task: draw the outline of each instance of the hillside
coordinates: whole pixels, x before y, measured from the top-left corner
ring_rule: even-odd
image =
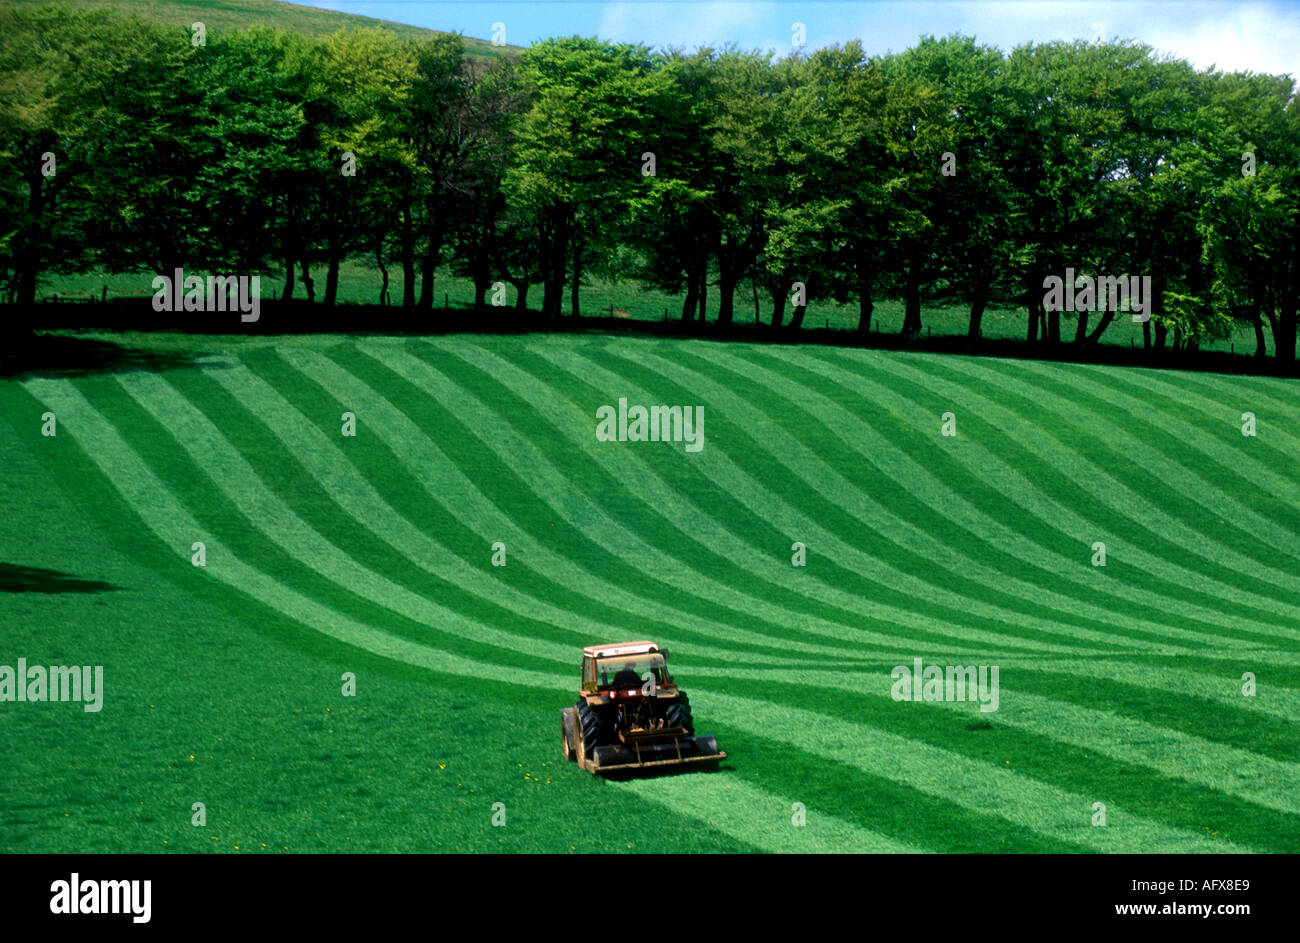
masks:
[[[433,33],[424,28],[347,13],[299,5],[278,0],[219,0],[215,2],[194,2],[190,0],[63,0],[79,7],[117,10],[160,22],[181,24],[187,27],[199,20],[210,29],[240,29],[259,24],[315,36],[327,34],[346,27],[381,27],[401,36],[416,37]],[[472,57],[492,57],[519,49],[513,46],[495,47],[486,40],[465,36],[466,49]],[[42,5],[52,0],[0,0],[0,7]]]

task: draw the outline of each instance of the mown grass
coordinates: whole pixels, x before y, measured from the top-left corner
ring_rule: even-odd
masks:
[[[0,663],[103,664],[106,708],[92,715],[73,704],[0,704],[0,747],[11,772],[0,785],[0,849],[8,851],[694,851],[919,849],[932,851],[1295,850],[1300,840],[1300,755],[1296,749],[1300,592],[1287,580],[1300,556],[1282,537],[1300,525],[1289,491],[1300,420],[1288,382],[900,353],[600,336],[457,336],[430,340],[325,336],[221,338],[128,334],[114,341],[169,355],[155,369],[86,364],[78,374],[0,380],[0,563],[56,571],[98,592],[0,592]],[[721,773],[605,784],[561,761],[556,715],[573,697],[579,646],[614,636],[656,638],[671,647],[702,732],[714,733],[730,755]],[[594,408],[617,400],[705,404],[706,449],[594,442]],[[892,700],[890,668],[916,656],[929,663],[1002,665],[1001,710]],[[140,486],[113,462],[89,410],[101,417],[195,522],[198,534],[156,534]],[[482,677],[381,656],[345,629],[351,623],[482,667]],[[325,607],[324,624],[225,576],[233,560],[271,577],[278,588]],[[190,566],[190,539],[217,546],[204,569]],[[1258,412],[1265,436],[1241,437],[1238,414]],[[57,400],[59,435],[40,436],[41,415]],[[1104,571],[1087,563],[1098,536],[1113,554]],[[809,567],[790,567],[792,540],[808,541]],[[939,437],[938,415],[956,410],[959,436]],[[487,563],[495,539],[510,547],[504,570]],[[358,415],[357,438],[338,435],[345,410]],[[1090,825],[1096,800],[1111,809],[1105,830]],[[1260,677],[1258,696],[1239,695],[1245,671]],[[342,697],[343,672],[356,673],[357,697]],[[790,823],[795,802],[807,809],[806,832]],[[192,826],[193,802],[206,804],[207,826]]]

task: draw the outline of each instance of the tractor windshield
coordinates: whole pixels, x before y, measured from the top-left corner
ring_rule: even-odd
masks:
[[[600,688],[641,688],[648,675],[653,678],[656,686],[668,683],[663,656],[657,653],[613,657],[597,659],[597,681]]]

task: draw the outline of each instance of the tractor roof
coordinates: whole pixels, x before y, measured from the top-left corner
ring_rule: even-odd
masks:
[[[584,655],[598,658],[642,654],[659,651],[656,643],[648,641],[638,641],[589,646],[584,649]]]

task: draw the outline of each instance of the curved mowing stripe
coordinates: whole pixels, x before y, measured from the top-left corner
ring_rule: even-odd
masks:
[[[756,573],[755,561],[762,562],[772,582],[783,586],[790,582],[789,568],[720,519],[717,513],[706,509],[690,489],[674,488],[631,449],[619,450],[616,457],[609,448],[594,448],[584,435],[594,428],[594,419],[584,414],[570,394],[557,390],[557,385],[487,352],[449,345],[449,349],[515,392],[524,402],[545,402],[564,413],[564,421],[554,425],[555,431],[578,447],[590,449],[592,457],[616,480],[632,479],[636,493],[644,493],[653,506],[672,514],[672,520],[687,521],[712,550],[732,563],[739,571]],[[789,508],[788,503],[733,464],[716,445],[690,460],[693,469],[713,481],[719,492],[743,500],[757,518],[786,540],[790,534],[833,540],[813,521]],[[961,625],[974,611],[1007,627],[994,635],[995,644],[1019,646],[1033,645],[1044,651],[1062,650],[1055,642],[1035,642],[1021,637],[1032,629],[1056,638],[1065,635],[1080,639],[1084,630],[1062,631],[1053,622],[1026,620],[1021,616],[925,582],[893,567],[887,581],[868,580],[893,591],[910,587],[914,598],[933,600],[949,614],[950,625]],[[821,599],[850,612],[866,612],[880,603],[846,591],[815,572],[800,576],[793,584],[799,595]],[[585,362],[581,368],[566,368],[580,382],[593,373],[609,375],[604,369]],[[616,388],[634,394],[644,395],[636,386],[619,377]],[[1091,641],[1114,648],[1114,639],[1100,635]],[[805,580],[819,584],[816,591],[802,587]],[[968,636],[980,630],[961,629]],[[557,395],[569,402],[557,402]],[[1027,621],[1031,629],[1021,627]]]
[[[980,442],[978,437],[967,437],[945,458],[960,464],[992,490],[1019,505],[1034,520],[1040,522],[1085,548],[1098,533],[1113,533],[1113,526],[1085,518],[1087,504],[1077,510]],[[1289,635],[1260,629],[1260,619],[1246,619],[1241,614],[1242,607],[1254,612],[1260,595],[1247,592],[1239,585],[1214,581],[1212,585],[1236,601],[1232,608],[1222,599],[1206,595],[1208,576],[1171,563],[1160,563],[1146,569],[1162,583],[1175,586],[1202,600],[1199,604],[1169,593],[1135,589],[1125,595],[1142,594],[1149,604],[1172,605],[1216,626],[1228,620],[1255,633]],[[896,389],[893,396],[883,401],[887,409],[902,421],[919,428],[934,425],[938,414],[926,409],[919,399]],[[835,367],[823,359],[792,351],[785,359],[793,365],[806,366],[809,371],[847,386],[859,384],[876,386],[861,374]],[[1267,605],[1274,613],[1300,619],[1300,610],[1271,599]],[[1115,579],[1096,577],[1095,592],[1114,592]],[[938,390],[947,386],[943,381],[930,382],[917,379],[918,384],[938,397]],[[898,363],[892,373],[904,382],[913,382],[905,366]],[[1081,568],[1077,558],[1061,558],[1069,571]],[[1059,456],[1051,464],[1061,475],[1068,462]],[[972,390],[962,390],[962,395],[980,402],[988,402]],[[1098,505],[1120,515],[1121,510],[1099,500]],[[1149,562],[1157,558],[1142,550],[1142,558]],[[990,418],[980,415],[979,420],[990,423]],[[880,386],[882,396],[890,391]],[[1015,539],[1003,533],[1002,540]],[[1016,486],[1007,489],[1008,481]],[[1250,573],[1241,574],[1252,580]]]
[[[1255,402],[1240,390],[1233,394],[1219,392],[1213,397],[1189,384],[1176,385],[1157,376],[1147,376],[1148,370],[1134,375],[1105,376],[1108,381],[1135,391],[1134,395],[1154,395],[1167,405],[1166,415],[1174,415],[1187,424],[1199,423],[1197,430],[1213,451],[1215,444],[1230,451],[1235,462],[1243,462],[1277,476],[1277,469],[1290,467],[1300,449],[1300,437],[1290,429],[1300,430],[1300,417],[1270,404],[1267,408],[1259,404],[1269,398],[1261,397]],[[1242,435],[1242,413],[1255,412],[1258,426],[1255,438]],[[1282,494],[1295,494],[1300,488],[1300,479],[1282,480]],[[1295,515],[1296,505],[1279,502],[1275,505]],[[1256,450],[1270,456],[1268,462],[1255,456]],[[1202,430],[1206,422],[1199,419],[1209,420],[1209,428]]]
[[[1111,808],[1112,827],[1080,830],[1074,823],[1077,816],[1087,819],[1089,800],[941,750],[820,715],[719,694],[706,694],[709,715],[740,729],[767,736],[786,728],[786,737],[809,743],[813,749],[871,771],[882,765],[881,774],[978,811],[986,811],[1049,835],[1105,850],[1225,850],[1231,847],[1126,815],[1119,808]],[[120,435],[69,383],[34,379],[27,383],[34,396],[70,417],[68,428],[136,512],[170,546],[177,548],[180,565],[187,565],[188,540],[201,529]],[[397,638],[347,618],[292,591],[234,557],[221,554],[223,565],[209,570],[210,575],[312,629],[384,657],[436,671],[478,678],[498,678],[501,669]],[[561,676],[511,668],[511,682],[543,689],[569,691],[572,681]]]
[[[1146,426],[1151,435],[1137,436],[1120,425],[1116,443],[1173,487],[1190,496],[1205,509],[1233,522],[1245,533],[1253,535],[1262,542],[1271,542],[1283,556],[1300,566],[1300,559],[1295,553],[1300,536],[1244,504],[1230,492],[1217,485],[1198,470],[1208,462],[1227,468],[1215,455],[1223,451],[1223,444],[1192,424],[1184,421],[1179,430],[1186,450],[1194,451],[1193,461],[1179,461],[1171,458],[1162,439],[1168,437],[1155,423],[1146,421],[1135,411],[1129,421]],[[1232,450],[1232,474],[1238,480],[1254,487],[1270,500],[1277,494],[1300,496],[1300,482],[1283,477],[1242,448]],[[1099,401],[1131,405],[1137,398],[1118,397],[1105,385],[1068,371],[1062,371],[1053,381],[1075,388],[1085,394],[1082,407],[1095,416],[1099,408],[1088,403]],[[1043,367],[1026,364],[1024,375],[1041,379],[1034,386],[1053,396],[1046,386]],[[1170,412],[1151,398],[1141,403],[1149,410],[1174,418]],[[1214,497],[1213,507],[1201,498],[1202,493]],[[1245,437],[1240,437],[1243,445],[1250,441]]]
[[[489,600],[513,612],[526,621],[544,620],[555,626],[585,633],[584,639],[575,640],[569,651],[610,634],[608,627],[574,611],[557,608],[543,598],[519,590],[466,563],[387,504],[336,443],[264,379],[243,365],[215,372],[214,376],[242,405],[261,420],[307,470],[340,510],[374,533],[383,542],[418,567],[453,583],[469,594]],[[710,647],[698,641],[691,645],[691,656],[706,660],[757,661],[796,664],[804,662],[771,655]],[[378,401],[358,400],[366,403],[368,424],[380,410]],[[833,650],[821,649],[816,652],[824,658],[840,654]],[[333,372],[323,367],[333,380],[344,370],[335,366]]]
[[[1152,723],[1035,694],[1014,687],[1014,672],[1003,670],[1000,677],[998,710],[983,714],[971,702],[939,701],[928,704],[1032,732],[1056,742],[1073,745],[1135,765],[1290,814],[1300,813],[1300,766]],[[888,673],[880,672],[850,675],[834,671],[735,668],[727,673],[732,677],[812,686],[890,698],[893,681]]]
[[[1229,379],[1215,375],[1199,373],[1180,375],[1179,379],[1193,392],[1199,390],[1201,398],[1208,402],[1221,404],[1238,401],[1242,407],[1233,418],[1240,420],[1240,411],[1260,412],[1259,408],[1251,409],[1249,403],[1263,403],[1269,412],[1277,414],[1280,420],[1276,424],[1293,447],[1300,447],[1300,435],[1284,432],[1280,427],[1300,430],[1300,405],[1292,398],[1287,398],[1287,394],[1295,395],[1295,381],[1276,381],[1265,388],[1247,381],[1257,378],[1235,377]]]
[[[716,509],[706,510],[693,485],[675,486],[652,472],[646,462],[624,450],[615,458],[608,447],[601,447],[585,434],[592,431],[594,420],[584,415],[573,394],[563,389],[564,381],[549,381],[537,375],[537,368],[527,369],[517,363],[496,359],[494,354],[452,343],[443,347],[493,382],[511,391],[520,402],[531,405],[545,403],[549,411],[559,410],[563,415],[558,423],[541,416],[542,421],[578,451],[584,451],[611,479],[626,484],[628,501],[644,501],[686,539],[701,544],[746,580],[759,578],[785,592],[834,606],[851,615],[873,611],[873,607],[892,603],[846,592],[835,582],[819,575],[793,574],[783,559],[776,559],[759,544],[735,532],[733,527],[723,522]],[[961,598],[961,605],[949,605],[940,624],[961,625],[968,617],[969,601],[950,593],[949,601]],[[916,578],[895,570],[891,581],[870,580],[879,590],[907,600],[894,583],[916,583]],[[704,470],[718,460],[716,448],[707,456],[690,458],[691,465]],[[790,530],[773,529],[778,541],[787,540]],[[742,490],[721,489],[720,494],[753,496]],[[1041,650],[1056,650],[1055,642],[1037,643]],[[818,590],[803,587],[808,580],[819,584]],[[803,536],[813,530],[814,526],[795,532]],[[936,592],[912,597],[929,600]],[[620,460],[636,470],[630,476]],[[581,383],[589,369],[575,375]],[[1011,644],[1004,635],[998,639],[1003,645]],[[976,638],[966,629],[962,637]]]
[[[1178,545],[1185,553],[1252,575],[1260,567],[1257,560],[1241,557],[1204,536],[1193,532],[1168,518],[1059,437],[1049,427],[1041,426],[1040,431],[1045,438],[1035,443],[1038,452],[1052,461],[1053,466],[1100,506],[1112,505],[1118,500],[1131,507],[1126,514],[1139,521],[1139,525],[1158,539]],[[1172,581],[1213,590],[1218,595],[1293,618],[1297,615],[1295,609],[1275,600],[1244,592],[1238,587],[1150,555],[1137,543],[1125,543],[1124,556]],[[933,389],[963,396],[968,408],[978,409],[988,422],[996,424],[1018,423],[1033,424],[1034,420],[1019,413],[1013,413],[968,386],[956,386],[935,373],[898,362],[883,361],[877,366]],[[1021,482],[1021,486],[1008,491],[1012,500],[1028,500],[1033,491],[1021,475],[990,452],[986,452],[987,460]],[[1104,525],[1092,523],[1063,506],[1060,515],[1070,521],[1071,528],[1092,528],[1094,533],[1106,533]],[[1156,523],[1140,523],[1139,510],[1157,515],[1160,524],[1168,526],[1174,533],[1156,531]],[[1286,632],[1274,630],[1257,622],[1251,624],[1254,631],[1290,638]],[[1212,544],[1216,557],[1205,557],[1207,544]],[[1135,510],[1130,502],[1139,504]]]
[[[688,815],[729,836],[773,852],[804,853],[921,853],[923,849],[859,827],[815,807],[806,809],[806,825],[796,827],[792,821],[792,801],[747,784],[734,776],[715,774],[634,780],[613,785],[645,800],[663,805],[676,813]]]
[[[23,382],[31,394],[65,418],[60,423],[65,434],[72,434],[128,504],[166,544],[177,550],[179,565],[190,566],[189,548],[195,534],[205,530],[183,507],[143,459],[127,445],[115,428],[67,381],[32,379]],[[207,542],[209,556],[222,562],[205,568],[206,574],[317,632],[385,658],[437,672],[500,681],[502,667],[464,658],[385,633],[348,617],[289,588],[239,559],[215,538]],[[572,690],[572,679],[510,666],[510,681],[551,690]]]
[[[382,355],[370,350],[366,352],[446,406],[461,411],[472,428],[492,433],[479,438],[506,464],[528,479],[537,499],[614,555],[627,559],[687,593],[703,592],[740,612],[751,611],[790,627],[793,637],[814,636],[849,643],[855,653],[865,643],[897,649],[900,643],[909,643],[907,636],[822,620],[745,594],[700,572],[645,542],[640,536],[617,521],[560,473],[535,445],[492,410],[425,361],[402,350],[385,350]],[[932,620],[883,604],[860,605],[869,618],[889,627],[901,626],[920,631],[934,640],[920,643],[952,648],[953,640],[998,645],[1006,640],[994,633],[959,629],[938,630]]]
[[[714,439],[710,464],[699,463],[701,472],[712,478],[723,492],[755,496],[749,503],[756,513],[783,533],[796,534],[819,547],[836,559],[853,560],[862,569],[885,571],[888,583],[922,597],[944,602],[958,610],[963,609],[1012,625],[1023,625],[1051,635],[1091,641],[1113,647],[1118,643],[1112,634],[1012,612],[1004,608],[956,593],[938,584],[928,582],[868,555],[840,540],[733,463]],[[597,377],[614,384],[642,402],[652,401],[646,391],[589,361],[558,353],[545,355],[576,377]],[[1182,631],[1161,626],[1161,642],[1124,639],[1125,645],[1154,649],[1168,647],[1162,638]],[[899,518],[891,518],[890,523],[909,532],[909,536],[923,542],[927,540],[921,533],[911,534],[911,525]],[[743,405],[726,398],[733,408],[744,409]],[[1096,609],[1094,615],[1110,616],[1104,610]],[[940,557],[950,556],[940,550]]]
[[[1002,660],[1003,671],[1020,668],[1112,681],[1143,688],[1192,696],[1234,709],[1250,711],[1295,722],[1300,716],[1300,690],[1279,687],[1266,671],[1255,671],[1258,687],[1256,696],[1243,696],[1241,675],[1217,675],[1202,671],[1197,671],[1175,665],[1148,665],[1102,657],[1086,659],[1057,659],[1047,663],[1041,660],[1021,662],[1014,658]]]
[[[703,618],[663,601],[640,596],[584,567],[581,563],[551,550],[507,516],[445,455],[430,436],[389,400],[332,359],[314,351],[286,349],[276,351],[293,367],[316,380],[356,410],[368,429],[381,438],[430,499],[458,515],[466,525],[477,532],[486,547],[492,540],[507,537],[514,559],[524,559],[554,583],[582,597],[593,595],[633,616],[661,623],[689,634],[691,653],[706,657],[735,657],[737,649],[716,649],[707,654],[701,646],[709,639],[722,643],[739,643],[768,650],[777,646],[821,659],[844,657],[843,649],[758,634],[739,627]],[[798,660],[763,655],[770,660],[802,663]],[[673,639],[665,636],[661,641],[672,647]],[[750,652],[744,660],[754,660],[760,656]],[[431,488],[430,481],[437,481],[439,489]]]
[[[209,477],[257,530],[303,564],[358,596],[438,632],[521,652],[556,663],[572,664],[574,647],[546,640],[514,635],[469,619],[435,601],[411,591],[358,562],[310,526],[269,489],[260,476],[205,415],[164,380],[153,374],[134,373],[116,377],[129,394],[159,421],[199,466],[209,469]]]
[[[718,722],[794,744],[817,754],[905,784],[973,811],[1002,818],[1054,838],[1111,853],[1217,853],[1250,851],[1242,846],[1172,827],[1129,813],[1103,795],[1093,796],[1064,790],[944,749],[820,713],[710,691],[697,699],[698,713]],[[1091,826],[1092,803],[1106,802],[1107,826]]]
[[[447,404],[431,397],[429,393],[378,360],[357,352],[351,370],[361,370],[396,391],[430,427],[446,430],[441,439],[454,461],[473,468],[491,468],[492,474],[483,477],[484,490],[498,507],[515,513],[519,526],[540,529],[539,536],[564,548],[575,558],[600,567],[625,585],[639,587],[730,624],[744,624],[776,644],[787,646],[792,623],[797,630],[803,623],[771,620],[763,609],[729,607],[724,602],[704,593],[686,569],[677,581],[660,578],[621,552],[630,542],[613,546],[602,528],[590,531],[589,506],[581,490],[569,502],[556,499],[574,487],[559,474],[541,478],[544,485],[539,491],[537,466],[523,464],[516,470],[509,457],[519,455],[519,448],[500,449],[499,439],[514,447],[517,433],[509,426],[502,426],[487,407],[452,386]],[[494,436],[483,436],[480,430],[485,416],[488,423],[497,422]],[[897,648],[900,643],[891,638],[881,648]],[[836,648],[840,658],[846,657],[843,648]],[[461,412],[471,424],[461,421]]]
[[[190,516],[141,458],[122,439],[115,429],[67,381],[30,380],[29,392],[63,416],[65,433],[74,435],[132,509],[163,542],[177,550],[179,565],[188,566],[188,541],[205,529]],[[223,562],[206,570],[206,574],[315,631],[388,659],[446,674],[499,682],[501,669],[391,636],[348,618],[289,589],[230,554],[218,540],[209,540],[213,558]],[[845,823],[834,822],[826,829],[805,837],[807,850],[834,841],[848,842],[851,847],[883,851],[914,851],[919,850]],[[511,682],[550,691],[571,691],[573,680],[511,667]],[[699,817],[700,801],[668,789],[658,792],[655,801],[676,813]],[[723,820],[733,826],[746,822],[746,817],[732,810]],[[741,785],[738,792],[748,798],[763,797],[762,791]]]
[[[714,402],[725,403],[730,415],[746,418],[746,427],[756,439],[777,439],[766,448],[797,478],[835,497],[834,503],[860,520],[866,520],[852,511],[843,496],[853,494],[855,503],[870,507],[932,560],[947,560],[949,572],[960,573],[989,587],[1000,587],[1023,598],[1039,600],[1057,610],[1072,613],[1104,625],[1114,623],[1114,611],[1060,595],[991,568],[949,546],[895,514],[868,493],[830,468],[805,446],[779,430],[760,413],[722,385],[680,365],[670,365],[652,355],[642,354],[639,359],[651,369],[683,371]],[[800,384],[800,396],[817,404],[817,420],[837,435],[844,444],[870,462],[896,463],[897,484],[924,501],[949,523],[1022,560],[1039,565],[1039,559],[1021,549],[1025,542],[1009,528],[975,508],[922,466],[904,457],[869,428],[835,404]],[[774,390],[787,389],[786,380],[748,360],[742,364],[712,350],[703,358],[726,369],[756,373]],[[1057,566],[1056,574],[1100,595],[1111,593],[1122,596],[1147,595],[1123,593],[1099,580],[1092,583],[1069,576],[1078,563],[1047,549],[1045,556]],[[1138,625],[1160,636],[1202,641],[1205,635],[1144,618],[1129,619],[1126,625]],[[1093,637],[1113,643],[1115,637],[1104,630]],[[815,480],[809,476],[819,468],[823,473]],[[798,460],[796,464],[780,458],[782,454]],[[992,533],[984,534],[973,529],[977,526]],[[1167,597],[1157,596],[1159,602],[1168,602]]]
[[[1113,424],[1108,428],[1107,439],[1124,448],[1125,454],[1143,457],[1143,468],[1154,466],[1162,470],[1162,480],[1182,481],[1186,487],[1177,489],[1182,496],[1201,507],[1206,516],[1219,515],[1220,511],[1206,504],[1196,491],[1205,491],[1207,483],[1203,477],[1165,458],[1136,437]],[[1037,404],[1041,413],[1050,413],[1068,421],[1069,412],[1078,408],[1076,403],[1036,385],[1025,383],[1003,373],[964,361],[946,364],[946,369],[997,385],[1001,389],[1016,393]],[[1180,542],[1191,545],[1208,542],[1224,546],[1212,536],[1172,518],[1119,479],[1098,469],[1096,488],[1104,483],[1106,488],[1121,489],[1116,492],[1126,503]],[[1294,575],[1251,556],[1252,572],[1259,578],[1288,589],[1295,586]],[[1270,531],[1273,540],[1294,545],[1297,538],[1271,522],[1261,520],[1257,526]],[[1024,421],[1046,428],[1047,415],[1025,416]],[[1239,569],[1243,566],[1241,553],[1231,552]]]

